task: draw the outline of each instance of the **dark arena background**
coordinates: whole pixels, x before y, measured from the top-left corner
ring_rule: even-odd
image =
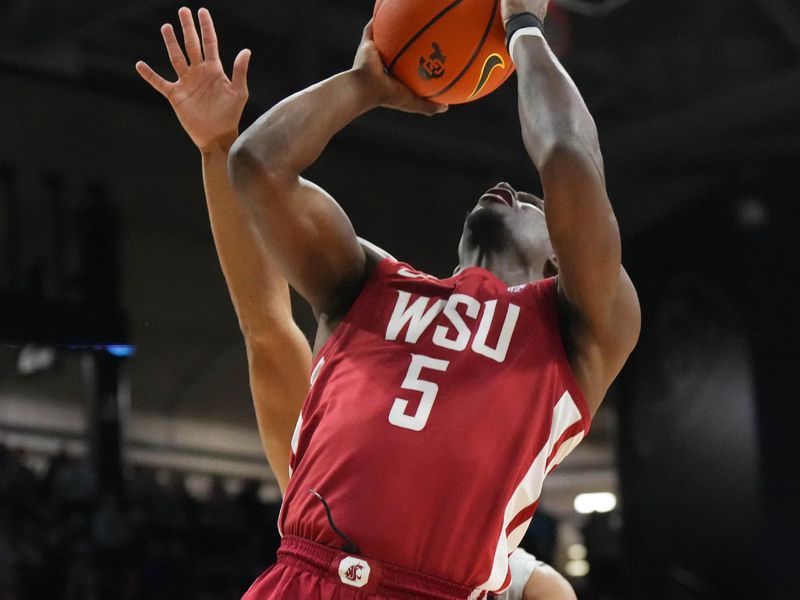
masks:
[[[166,103],[137,76],[133,64],[142,58],[162,73],[170,72],[158,30],[182,5],[167,0],[46,2],[42,0],[0,0],[0,600],[236,600],[274,556],[279,491],[261,450],[250,397],[245,350],[214,251],[202,189],[199,156]],[[599,127],[610,193],[622,230],[625,262],[639,290],[644,324],[638,348],[594,421],[591,435],[546,482],[541,508],[523,545],[567,576],[582,600],[788,600],[800,598],[798,327],[798,239],[800,188],[800,4],[794,0],[559,0],[548,23],[548,37],[580,88]],[[427,272],[443,277],[452,273],[463,216],[481,192],[500,179],[535,192],[539,184],[522,145],[513,79],[495,94],[432,120],[378,109],[343,130],[307,175],[340,199],[359,234]],[[348,67],[373,5],[367,0],[215,0],[205,3],[214,15],[226,69],[242,46],[253,50],[245,125],[284,96]],[[297,302],[297,319],[310,337],[314,326],[308,309]]]

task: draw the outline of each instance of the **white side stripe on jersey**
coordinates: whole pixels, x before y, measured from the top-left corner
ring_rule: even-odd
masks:
[[[554,468],[577,446],[584,436],[582,432],[564,441],[559,447],[553,459],[547,466],[545,475],[549,474],[552,469]],[[518,525],[507,535],[507,545],[509,549],[517,549],[533,518],[530,518]]]
[[[313,386],[315,382],[319,375],[319,374],[325,363],[325,359],[326,358],[322,357],[312,371],[310,378],[310,385]]]
[[[298,449],[300,433],[303,423],[302,414],[300,414],[297,421],[290,444],[292,453],[296,454]],[[290,476],[291,474],[291,466],[290,468]]]
[[[548,474],[566,458],[584,437],[584,433],[582,432],[566,440],[561,444],[546,470],[546,474]]]
[[[507,544],[510,550],[512,548],[517,549],[522,540],[532,520],[532,518],[526,520],[516,527],[513,531],[508,534],[508,539]]]
[[[533,504],[539,499],[547,468],[547,460],[551,455],[555,445],[568,429],[582,420],[582,414],[567,390],[562,396],[554,408],[550,434],[547,442],[536,457],[507,504],[490,575],[486,582],[478,588],[495,592],[505,582],[508,569],[508,555],[518,546],[530,520],[517,527],[507,537],[506,530],[514,518],[522,511]],[[573,449],[584,435],[582,432],[563,444],[569,446],[569,450]],[[560,448],[557,456],[561,455]]]
[[[298,419],[294,429],[290,445],[292,455],[296,455],[298,449],[300,433],[303,425],[302,412],[298,415]],[[325,363],[325,359],[323,356],[315,366],[311,374],[310,380],[310,384],[312,387]],[[291,477],[293,473],[293,470],[290,464],[289,469],[289,476]]]
[[[298,419],[295,426],[290,444],[292,459],[293,461],[298,449],[300,435],[303,423],[302,412],[298,415]],[[310,385],[313,386],[321,371],[326,360],[323,356],[314,367],[310,377]],[[281,525],[285,503],[281,503],[277,525],[280,536],[283,537],[283,533]],[[293,470],[290,462],[289,469],[289,477],[291,478],[293,474]]]

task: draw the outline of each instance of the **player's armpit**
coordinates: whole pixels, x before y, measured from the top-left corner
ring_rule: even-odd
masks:
[[[307,340],[297,326],[289,319],[286,323],[274,325],[268,336],[246,338],[251,388],[260,436],[268,461],[283,493],[288,482],[290,447],[292,437],[302,405],[309,388],[309,377],[311,362],[311,353]]]
[[[640,320],[638,300],[633,285],[621,265],[621,245],[619,228],[606,192],[598,146],[576,139],[551,151],[540,168],[545,196],[545,212],[550,239],[558,262],[559,280],[558,288],[561,307],[569,335],[570,359],[590,408],[596,411],[608,387],[619,372],[638,339]]]
[[[608,324],[600,330],[595,330],[588,326],[584,318],[563,294],[559,290],[559,306],[562,317],[562,333],[566,334],[565,343],[572,368],[588,406],[592,414],[596,412],[612,382],[620,372],[637,343],[641,327],[641,316],[638,297],[631,281],[625,270],[621,268],[616,278],[618,284],[612,294],[613,299],[607,319]]]

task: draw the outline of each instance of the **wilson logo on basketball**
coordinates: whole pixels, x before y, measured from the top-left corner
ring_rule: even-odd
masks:
[[[361,572],[364,566],[360,565],[351,565],[345,572],[345,578],[352,582],[361,581]]]
[[[419,60],[418,75],[424,80],[438,79],[445,74],[445,68],[444,64],[447,58],[443,53],[438,43],[434,42],[432,45],[433,51],[428,57],[422,56]]]

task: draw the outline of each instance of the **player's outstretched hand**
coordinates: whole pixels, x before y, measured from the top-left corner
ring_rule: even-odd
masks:
[[[363,75],[367,84],[377,96],[381,106],[406,112],[423,114],[428,116],[432,116],[446,111],[448,106],[427,101],[417,96],[398,80],[386,72],[378,51],[372,36],[372,21],[370,21],[364,29],[361,41],[354,61],[353,70]]]
[[[169,101],[181,124],[199,149],[206,150],[223,141],[230,143],[236,138],[241,115],[248,98],[248,91],[246,77],[251,52],[246,49],[239,52],[233,64],[232,79],[227,78],[220,60],[216,34],[209,10],[202,8],[197,12],[202,39],[199,35],[190,10],[184,6],[178,13],[183,33],[185,53],[178,42],[172,25],[166,24],[160,27],[170,61],[178,78],[175,82],[168,81],[156,73],[143,61],[137,62],[136,69],[142,78]]]
[[[501,0],[501,12],[504,24],[513,15],[525,12],[531,12],[544,21],[546,16],[550,0]]]

